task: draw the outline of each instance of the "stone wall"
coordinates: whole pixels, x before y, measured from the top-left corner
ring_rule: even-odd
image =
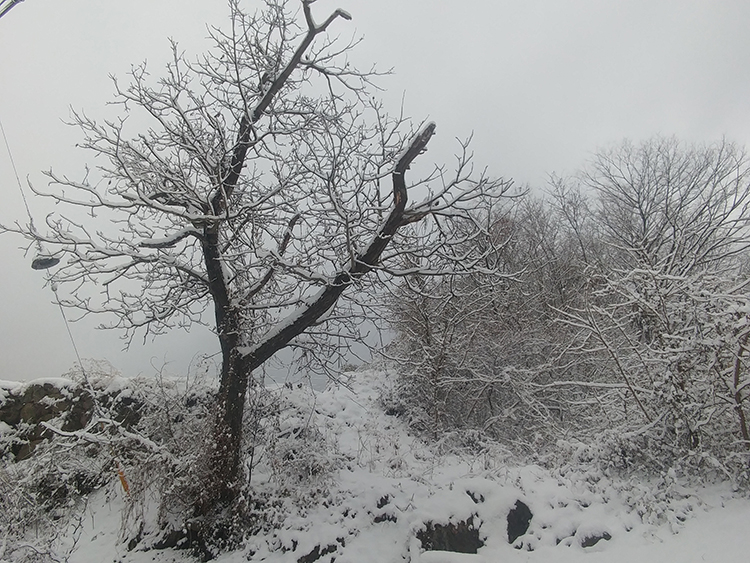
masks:
[[[0,455],[12,454],[15,460],[21,460],[31,455],[34,447],[42,441],[51,437],[53,433],[41,423],[46,422],[65,432],[73,432],[84,429],[91,421],[97,406],[102,410],[106,410],[111,418],[130,428],[140,420],[141,403],[131,397],[123,395],[118,391],[110,392],[87,388],[81,383],[61,378],[50,380],[43,380],[0,388],[0,429],[6,438],[0,444]]]

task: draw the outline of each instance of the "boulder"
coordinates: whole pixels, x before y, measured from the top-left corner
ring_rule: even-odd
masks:
[[[476,554],[478,550],[484,543],[479,536],[479,530],[474,525],[472,516],[465,521],[455,523],[443,524],[428,522],[425,529],[418,531],[416,536],[425,551],[447,551],[471,554]]]
[[[507,518],[507,525],[508,543],[514,544],[515,540],[526,533],[532,519],[533,515],[528,506],[524,502],[517,500],[514,506],[509,512]]]
[[[50,438],[52,433],[40,423],[51,421],[57,427],[66,432],[74,432],[85,428],[93,416],[95,404],[95,399],[91,392],[82,385],[68,380],[34,382],[11,389],[6,389],[0,396],[0,422],[4,423],[16,431],[10,450],[16,460],[21,460],[30,456],[35,448],[42,440]],[[129,396],[124,396],[117,392],[109,393],[102,392],[96,399],[100,407],[106,410],[111,418],[127,427],[131,427],[139,422],[143,405],[141,401]]]

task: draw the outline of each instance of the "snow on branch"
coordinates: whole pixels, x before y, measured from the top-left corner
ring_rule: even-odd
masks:
[[[338,273],[328,285],[320,290],[316,296],[282,320],[265,335],[256,346],[246,348],[242,351],[247,363],[247,370],[251,371],[263,364],[269,357],[279,350],[330,311],[346,288],[355,280],[360,278],[374,269],[387,246],[400,226],[404,224],[404,211],[407,200],[407,192],[404,175],[414,159],[425,151],[428,143],[434,134],[436,126],[434,122],[430,122],[413,138],[399,157],[392,175],[394,198],[394,206],[380,229],[370,243],[364,253],[360,254],[349,268]]]
[[[197,231],[191,228],[183,229],[167,237],[156,239],[157,238],[148,239],[141,241],[140,246],[146,248],[152,248],[156,249],[171,248],[175,246],[180,241],[190,236],[193,236],[199,239],[201,238],[201,234]]]

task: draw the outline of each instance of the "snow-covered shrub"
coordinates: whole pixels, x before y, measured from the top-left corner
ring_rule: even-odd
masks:
[[[729,271],[720,276],[703,271],[685,275],[670,275],[655,270],[635,270],[613,276],[594,298],[603,304],[590,303],[585,311],[567,316],[570,322],[581,329],[581,338],[587,338],[591,349],[598,347],[608,353],[602,364],[602,383],[619,390],[619,400],[612,401],[608,414],[608,428],[614,431],[617,444],[612,450],[626,452],[621,456],[628,464],[660,471],[671,469],[696,476],[729,478],[739,485],[748,485],[748,464],[750,460],[750,443],[746,416],[750,372],[747,367],[747,341],[750,334],[750,302],[740,289],[748,283],[740,271]]]
[[[8,505],[7,513],[18,517],[9,524],[13,535],[6,542],[10,547],[24,541],[25,531],[32,530],[40,538],[54,538],[76,514],[90,492],[107,484],[114,484],[126,498],[122,535],[127,539],[174,524],[182,526],[185,515],[191,507],[190,487],[199,488],[190,481],[191,469],[203,442],[212,390],[191,380],[178,380],[161,377],[126,379],[107,363],[90,361],[72,369],[62,378],[45,380],[45,387],[35,383],[26,385],[45,392],[55,400],[44,397],[37,402],[56,406],[31,423],[22,422],[3,430],[3,443],[8,454],[3,459],[2,505]],[[69,424],[71,411],[85,402],[74,399],[84,396],[91,399],[76,417],[76,425]],[[20,444],[30,453],[24,459],[14,458],[11,447]],[[13,396],[23,399],[26,394],[23,386],[13,390]],[[74,398],[64,403],[58,396]],[[156,518],[149,522],[148,514],[156,514]],[[8,391],[3,398],[8,401]]]
[[[279,390],[278,401],[279,415],[268,430],[268,440],[265,453],[265,462],[272,478],[280,487],[305,491],[316,488],[324,489],[333,471],[339,464],[339,458],[317,425],[312,394],[299,383],[291,393],[287,386]]]
[[[628,142],[597,155],[589,168],[581,175],[581,182],[596,194],[595,222],[610,252],[600,271],[603,281],[580,312],[570,317],[593,347],[605,349],[610,358],[603,382],[624,385],[622,404],[631,410],[618,412],[622,431],[652,438],[660,456],[701,472],[719,467],[735,479],[742,479],[750,455],[750,437],[745,416],[748,378],[746,347],[748,336],[747,272],[743,271],[741,258],[750,247],[750,237],[745,218],[750,201],[750,164],[743,150],[728,142],[688,146],[673,139],[656,138],[636,146]]]
[[[581,299],[581,286],[587,282],[577,240],[571,232],[563,230],[559,214],[540,201],[527,198],[506,209],[491,212],[487,239],[466,242],[483,248],[489,274],[448,271],[427,280],[405,278],[389,302],[390,321],[397,335],[387,352],[402,377],[392,408],[408,417],[414,429],[436,438],[454,429],[474,429],[526,451],[537,449],[533,442],[554,442],[555,432],[579,423],[586,415],[580,407],[585,398],[580,388],[554,384],[561,379],[586,379],[572,370],[568,356],[571,329],[555,321],[559,309],[570,307]],[[446,228],[447,236],[462,236]]]
[[[1,431],[3,455],[0,459],[0,512],[3,516],[0,537],[0,560],[23,562],[59,561],[59,556],[74,548],[87,496],[110,481],[114,473],[114,459],[111,451],[104,444],[79,439],[74,431],[67,432],[59,429],[70,426],[70,416],[83,402],[78,400],[85,396],[79,384],[64,377],[27,384],[20,384],[14,389],[5,392],[0,403],[22,411],[16,424],[3,423]],[[69,435],[66,439],[58,436],[52,428]],[[37,405],[22,402],[35,401]]]
[[[552,203],[525,203],[498,217],[491,231],[498,241],[470,241],[487,247],[486,260],[504,265],[507,279],[449,270],[419,285],[406,278],[390,305],[397,334],[391,353],[403,378],[392,409],[407,416],[415,428],[435,438],[454,430],[475,429],[531,455],[545,454],[560,436],[600,445],[603,435],[619,437],[604,449],[624,466],[659,472],[670,469],[699,477],[720,474],[740,484],[747,482],[750,453],[749,397],[750,302],[747,297],[748,274],[742,260],[750,246],[750,232],[744,218],[750,205],[750,162],[741,150],[727,142],[706,146],[685,146],[672,139],[655,139],[637,146],[628,143],[596,155],[591,165],[571,181],[553,180]],[[460,236],[445,225],[447,236]]]
[[[134,549],[179,545],[196,549],[203,558],[239,546],[249,537],[273,529],[296,507],[301,510],[326,493],[341,459],[317,425],[313,393],[300,385],[271,390],[257,385],[249,390],[245,411],[244,480],[236,484],[238,491],[236,501],[223,505],[219,511],[197,515],[204,485],[196,476],[204,458],[201,454],[214,412],[210,411],[216,389],[197,380],[165,377],[125,379],[106,363],[89,363],[54,381],[72,395],[74,389],[84,389],[94,399],[82,429],[62,430],[68,413],[62,411],[44,421],[45,438],[37,443],[29,456],[18,461],[10,454],[0,460],[0,513],[8,515],[0,542],[0,559],[19,561],[44,560],[43,554],[64,552],[61,542],[75,537],[74,530],[90,493],[103,487],[124,499],[120,540]],[[12,428],[6,424],[2,432],[4,443],[23,442],[27,424]],[[254,486],[250,486],[250,474],[256,474]],[[23,395],[22,387],[13,392]]]
[[[41,468],[37,463],[27,460],[18,464],[12,464],[6,460],[0,463],[0,512],[3,516],[0,534],[0,561],[19,563],[45,563],[59,561],[75,547],[84,497],[70,495],[74,490],[77,495],[80,490],[75,484],[65,481],[65,474],[49,471],[38,480],[33,473]],[[51,480],[56,481],[52,495],[45,494],[38,481]]]
[[[158,487],[154,481],[154,470],[144,470],[143,480],[151,479],[151,492],[159,501],[159,520],[139,527],[145,520],[134,518],[130,529],[138,532],[146,545],[168,545],[177,538],[180,545],[193,547],[203,558],[243,546],[250,537],[270,532],[281,524],[291,511],[304,508],[326,494],[334,469],[339,466],[339,458],[316,424],[315,401],[310,391],[300,385],[287,385],[274,390],[258,386],[250,387],[244,416],[245,438],[242,454],[244,462],[244,480],[236,484],[238,492],[234,500],[223,505],[219,511],[206,513],[194,507],[201,502],[202,483],[194,477],[201,472],[195,468],[204,459],[200,454],[205,428],[197,418],[182,417],[168,425],[163,415],[154,417],[152,432],[175,435],[167,467],[156,467],[155,472],[162,475]],[[184,408],[177,406],[172,412],[184,412]]]
[[[156,381],[140,382],[150,391],[145,398],[147,412],[134,430],[142,442],[133,444],[133,448],[124,454],[122,463],[130,486],[128,509],[124,524],[125,533],[131,537],[140,534],[161,534],[163,530],[180,529],[190,515],[199,494],[200,486],[194,479],[194,467],[198,461],[210,420],[210,405],[214,390],[195,381],[160,378]],[[156,508],[156,520],[148,520],[152,508]]]
[[[558,444],[558,449],[545,460],[552,472],[565,482],[573,482],[597,496],[604,498],[615,494],[629,512],[637,516],[641,522],[651,525],[668,525],[675,534],[691,512],[700,506],[700,502],[692,493],[695,489],[680,471],[679,465],[674,458],[660,459],[661,450],[647,434],[629,435],[608,431],[597,438],[586,443],[561,440]]]

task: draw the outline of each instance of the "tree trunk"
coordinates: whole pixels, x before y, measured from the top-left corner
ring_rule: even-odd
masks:
[[[197,514],[206,514],[219,505],[226,505],[232,501],[241,487],[242,473],[242,451],[244,407],[250,375],[239,351],[239,340],[236,330],[219,336],[222,349],[222,368],[219,391],[216,398],[211,429],[206,438],[206,443],[198,473],[199,485],[200,489],[196,507]],[[233,318],[237,314],[233,311],[231,315],[224,315]],[[230,326],[238,326],[234,323],[226,323]]]
[[[223,361],[221,382],[216,404],[217,409],[213,423],[209,459],[215,499],[223,503],[231,501],[235,496],[241,484],[242,473],[241,469],[244,407],[250,373],[244,366],[236,346]]]
[[[196,509],[199,514],[205,514],[214,508],[216,504],[229,502],[235,497],[239,484],[241,461],[242,425],[247,387],[250,374],[239,351],[241,323],[239,310],[232,306],[223,273],[220,240],[217,229],[207,229],[203,241],[203,253],[211,292],[215,309],[216,325],[222,353],[222,367],[219,391],[216,401],[216,410],[199,469],[200,489]]]
[[[197,510],[199,514],[205,514],[217,507],[217,503],[226,504],[234,499],[240,486],[244,406],[250,374],[274,354],[306,330],[333,307],[343,292],[356,280],[369,273],[377,264],[382,254],[400,227],[416,218],[405,213],[408,196],[404,176],[412,161],[424,151],[435,130],[435,123],[429,123],[411,142],[399,159],[392,174],[393,188],[393,206],[382,226],[365,250],[348,269],[340,271],[312,302],[293,315],[294,322],[282,321],[277,329],[273,329],[252,349],[244,352],[240,351],[241,310],[232,305],[222,269],[221,248],[217,229],[207,229],[202,240],[204,256],[211,294],[214,302],[217,328],[222,350],[222,374],[213,429],[206,448],[200,476],[202,480]]]

